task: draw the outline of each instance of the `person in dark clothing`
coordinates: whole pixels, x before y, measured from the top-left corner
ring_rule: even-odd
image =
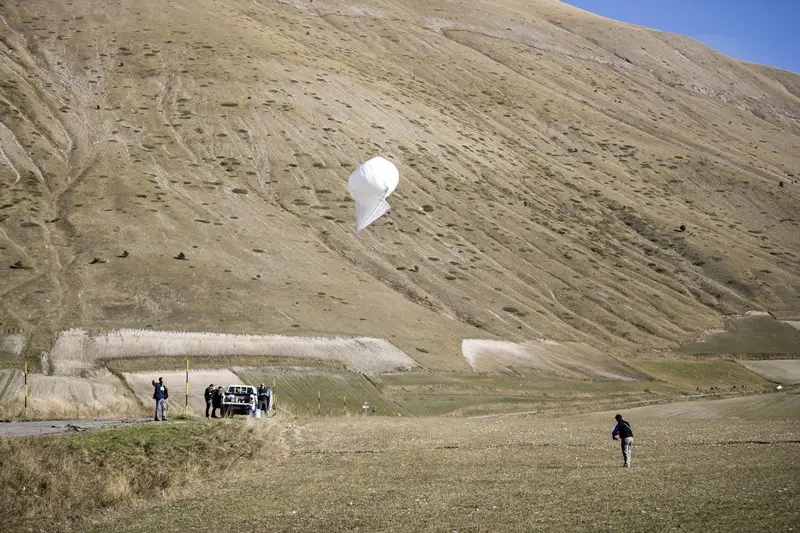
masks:
[[[257,390],[258,398],[258,407],[261,411],[263,416],[265,416],[270,406],[271,389],[267,387],[262,382]]]
[[[631,467],[631,450],[633,438],[633,434],[631,426],[629,422],[623,419],[622,414],[618,414],[614,417],[617,423],[615,427],[612,431],[612,439],[621,441],[621,447],[624,463],[624,467]]]
[[[205,418],[209,418],[210,414],[210,410],[212,405],[212,401],[214,392],[214,385],[210,384],[204,391],[204,397],[206,406],[205,411]]]
[[[218,418],[216,414],[217,409],[219,409],[221,418],[222,414],[222,407],[224,394],[222,388],[222,386],[218,386],[213,392],[212,397],[212,407],[211,418]]]
[[[154,389],[153,398],[156,402],[155,415],[154,420],[159,422],[159,414],[160,412],[161,421],[167,421],[166,408],[166,401],[168,398],[168,391],[166,386],[163,381],[163,377],[159,377],[158,383],[154,379],[152,382]]]

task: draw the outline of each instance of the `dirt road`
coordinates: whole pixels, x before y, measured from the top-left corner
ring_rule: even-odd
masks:
[[[0,423],[0,437],[18,437],[37,436],[72,433],[104,428],[122,426],[128,424],[133,424],[147,422],[152,420],[148,418],[131,418],[133,419],[79,420],[37,421],[15,422],[4,422]]]

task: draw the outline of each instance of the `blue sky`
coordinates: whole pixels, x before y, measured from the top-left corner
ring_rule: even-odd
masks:
[[[567,3],[588,11],[617,20],[692,37],[734,58],[775,66],[800,74],[800,0],[562,0]]]

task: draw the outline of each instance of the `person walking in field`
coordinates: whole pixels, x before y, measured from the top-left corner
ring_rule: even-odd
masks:
[[[211,409],[214,392],[214,386],[212,382],[205,390],[204,393],[204,397],[206,406],[205,411],[205,418],[209,418]]]
[[[159,422],[159,414],[160,412],[161,421],[167,421],[166,406],[166,401],[168,398],[168,390],[166,386],[163,382],[163,377],[159,377],[158,383],[154,379],[152,382],[154,389],[153,398],[156,402],[155,415],[154,420]]]
[[[624,462],[623,467],[631,467],[631,459],[633,436],[632,428],[629,422],[623,419],[622,414],[616,414],[615,419],[617,423],[612,432],[612,439],[621,441],[621,449]]]

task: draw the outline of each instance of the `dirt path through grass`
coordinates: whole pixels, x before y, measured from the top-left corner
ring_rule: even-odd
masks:
[[[710,420],[735,419],[750,420],[795,420],[800,419],[800,394],[789,392],[740,397],[709,401],[691,401],[641,407],[622,411],[628,416],[644,419],[665,419]],[[606,416],[611,419],[616,411],[608,411],[584,416],[589,416],[594,418]]]
[[[58,434],[66,434],[103,428],[116,427],[131,424],[135,424],[152,421],[147,418],[131,418],[129,419],[101,420],[88,420],[84,419],[70,420],[7,422],[0,423],[0,437],[31,437]]]

